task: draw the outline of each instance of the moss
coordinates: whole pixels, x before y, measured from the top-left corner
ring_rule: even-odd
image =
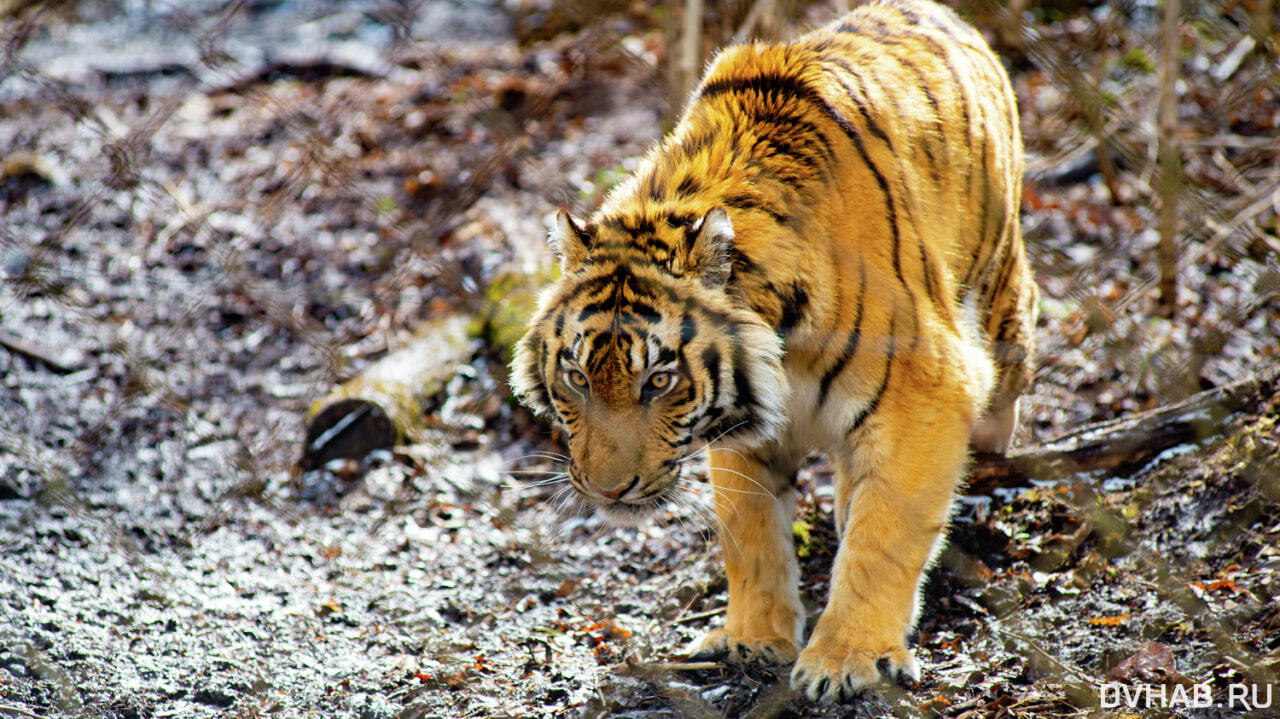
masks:
[[[498,275],[486,289],[484,306],[474,317],[469,328],[469,334],[482,340],[491,353],[501,358],[503,364],[509,364],[513,356],[515,345],[527,330],[529,322],[537,305],[538,294],[543,287],[553,282],[559,275],[559,265],[553,264],[534,273],[506,272]]]

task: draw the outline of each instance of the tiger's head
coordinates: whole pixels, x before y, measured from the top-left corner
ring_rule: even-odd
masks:
[[[617,223],[597,225],[579,223],[561,209],[551,229],[550,240],[561,259],[562,277],[543,293],[528,332],[517,345],[510,380],[515,393],[538,414],[557,424],[568,438],[570,483],[580,496],[616,523],[638,523],[676,494],[683,459],[711,440],[747,446],[777,437],[785,420],[784,405],[788,384],[781,363],[782,339],[728,287],[732,266],[733,223],[724,208],[716,208],[687,223],[644,223],[642,241],[636,241],[636,228]]]

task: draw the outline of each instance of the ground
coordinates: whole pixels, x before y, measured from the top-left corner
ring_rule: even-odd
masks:
[[[647,528],[621,530],[565,509],[537,472],[555,472],[556,439],[506,396],[502,332],[479,322],[467,359],[426,407],[431,440],[305,473],[296,471],[308,405],[415,336],[433,317],[483,308],[507,277],[538,273],[549,261],[541,228],[557,205],[587,213],[670,122],[666,18],[646,5],[616,3],[587,18],[574,3],[199,2],[0,3],[0,716],[24,717],[835,716],[1112,716],[1117,685],[1211,690],[1210,707],[1126,710],[1136,715],[1240,716],[1229,687],[1270,687],[1280,675],[1280,405],[1272,390],[1204,435],[1138,463],[968,494],[960,501],[949,547],[930,576],[914,648],[926,672],[918,686],[881,688],[843,706],[811,704],[786,687],[787,668],[688,662],[681,648],[720,620],[727,594],[703,493]],[[1277,47],[1250,3],[1189,8],[1180,38],[1181,298],[1172,319],[1158,316],[1157,16],[1151,8],[1034,4],[1019,24],[976,3],[962,7],[1006,56],[1019,98],[1029,159],[1022,225],[1043,292],[1039,366],[1016,446],[1028,450],[1089,423],[1169,404],[1275,366],[1280,355],[1280,163]],[[829,474],[820,460],[802,472],[796,533],[808,609],[821,609],[834,545]],[[798,25],[832,17],[833,7],[802,4]]]

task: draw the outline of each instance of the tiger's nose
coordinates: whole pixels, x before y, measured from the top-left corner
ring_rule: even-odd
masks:
[[[630,490],[638,485],[640,481],[640,478],[637,474],[630,483],[624,487],[619,488],[615,490],[607,490],[596,487],[597,490],[606,498],[615,500],[619,499]]]

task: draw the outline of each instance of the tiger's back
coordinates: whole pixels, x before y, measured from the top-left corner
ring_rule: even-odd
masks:
[[[664,225],[682,224],[718,205],[728,207],[736,233],[732,282],[763,317],[786,334],[790,365],[821,366],[824,358],[857,359],[828,340],[856,327],[857,309],[890,315],[896,330],[917,345],[924,334],[914,326],[936,322],[958,330],[968,315],[981,319],[979,335],[965,338],[986,346],[998,362],[998,383],[991,414],[999,426],[974,428],[979,449],[1003,449],[1012,430],[1014,401],[1030,381],[1036,291],[1022,247],[1018,218],[1023,160],[1015,100],[1005,72],[977,33],[940,5],[886,2],[867,6],[835,23],[786,44],[751,44],[728,48],[713,62],[677,129],[649,155],[647,164],[603,206],[597,224],[605,228],[661,228],[650,236],[633,232],[632,239],[661,262],[666,246],[680,244],[661,234]],[[818,388],[823,395],[838,378],[824,374]],[[868,292],[878,307],[863,307]]]
[[[708,633],[695,648],[796,663],[792,679],[816,697],[873,683],[883,667],[892,675],[915,675],[915,663],[904,642],[916,618],[918,582],[943,541],[955,487],[963,476],[970,446],[1002,450],[1014,428],[1017,398],[1031,378],[1036,291],[1024,254],[1018,222],[1022,162],[1015,101],[1005,72],[977,33],[943,7],[925,1],[881,0],[789,43],[731,46],[715,58],[678,124],[586,224],[561,213],[552,232],[565,275],[547,292],[513,363],[513,386],[536,410],[560,424],[569,438],[571,481],[580,494],[612,518],[628,520],[651,511],[678,490],[680,467],[698,441],[706,443],[731,597],[724,627]],[[835,470],[835,521],[841,535],[828,605],[802,652],[803,614],[791,541],[792,479],[805,455],[824,451]]]

